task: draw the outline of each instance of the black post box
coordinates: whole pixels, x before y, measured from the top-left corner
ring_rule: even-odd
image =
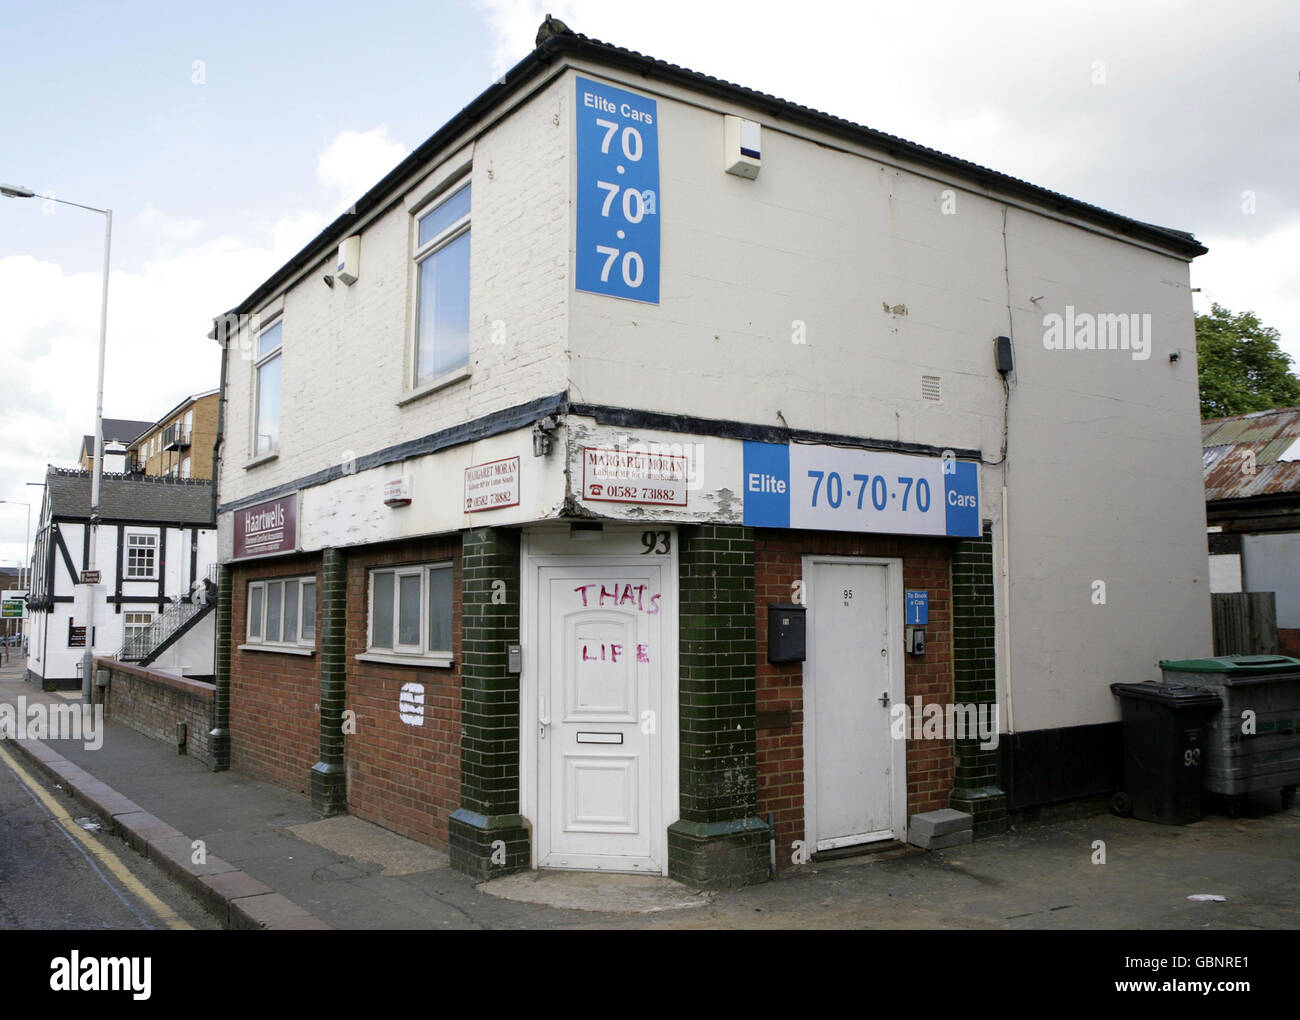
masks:
[[[768,638],[768,661],[772,663],[801,662],[806,659],[806,607],[795,604],[770,604],[768,608],[769,629]]]

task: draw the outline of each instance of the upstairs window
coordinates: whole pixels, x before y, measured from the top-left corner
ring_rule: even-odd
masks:
[[[272,454],[279,450],[282,364],[282,321],[277,321],[257,335],[255,357],[255,404],[253,450],[254,457]]]
[[[471,186],[466,182],[429,211],[419,216],[415,251],[416,283],[413,387],[419,388],[468,365],[469,361],[470,231]]]
[[[156,579],[157,536],[152,534],[127,534],[125,575],[126,579]]]

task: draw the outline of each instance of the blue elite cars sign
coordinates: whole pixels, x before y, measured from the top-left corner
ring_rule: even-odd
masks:
[[[577,139],[576,289],[655,304],[659,301],[660,242],[659,215],[658,113],[656,100],[579,76],[576,81]]]
[[[807,444],[784,445],[744,442],[744,466],[743,521],[746,526],[962,537],[980,536],[978,464],[967,461]]]

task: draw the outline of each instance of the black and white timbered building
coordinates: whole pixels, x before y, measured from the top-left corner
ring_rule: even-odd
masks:
[[[88,640],[97,655],[114,655],[126,650],[130,659],[154,661],[176,673],[193,676],[211,675],[211,638],[202,641],[202,631],[212,626],[206,609],[205,579],[212,579],[216,557],[211,481],[105,474],[101,478],[100,513],[95,556],[98,584],[81,583],[90,559],[91,519],[91,473],[51,467],[47,473],[33,561],[33,579],[29,601],[30,623],[28,679],[48,690],[80,686],[80,667]],[[87,623],[93,598],[94,633]]]

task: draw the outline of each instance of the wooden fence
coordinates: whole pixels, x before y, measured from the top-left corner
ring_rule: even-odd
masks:
[[[1213,646],[1215,655],[1248,654],[1277,654],[1278,640],[1275,596],[1274,592],[1212,593]]]

